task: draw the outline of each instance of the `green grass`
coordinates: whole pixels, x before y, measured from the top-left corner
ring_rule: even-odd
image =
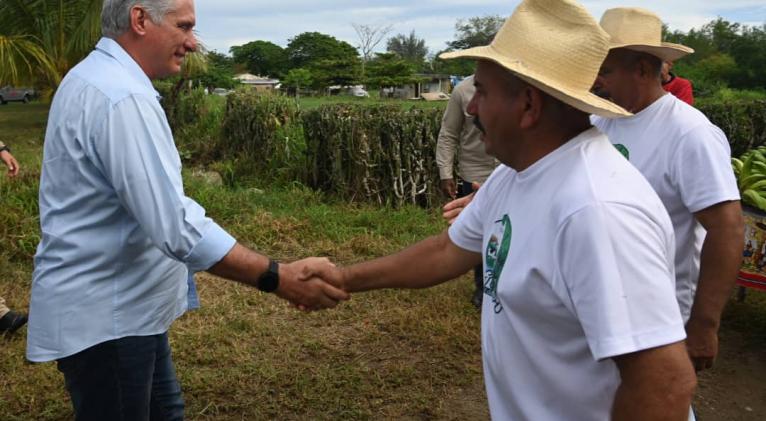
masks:
[[[470,276],[428,290],[408,291],[379,291],[357,295],[334,311],[300,314],[275,297],[215,277],[197,275],[203,308],[179,319],[170,331],[176,365],[184,392],[189,420],[476,420],[488,418],[481,366],[479,335],[479,315],[468,302],[472,287]],[[314,255],[327,256],[343,265],[390,253],[446,228],[436,211],[407,206],[397,210],[345,203],[330,199],[297,184],[272,185],[254,179],[231,188],[210,185],[187,168],[185,174],[186,192],[206,208],[209,214],[245,244],[280,260],[291,260]],[[37,191],[46,104],[10,104],[0,108],[0,138],[10,145],[22,166],[22,176],[14,181],[0,175],[0,293],[12,308],[27,309],[34,250],[38,240]],[[5,420],[72,420],[72,413],[61,375],[53,363],[29,364],[24,360],[25,340],[24,331],[0,341],[0,412]],[[730,302],[721,328],[741,333],[748,347],[761,353],[766,346],[766,292],[750,291],[744,303]]]
[[[484,419],[488,417],[482,378],[479,338],[479,315],[468,302],[473,283],[467,278],[425,291],[380,291],[357,295],[335,311],[307,314],[297,312],[276,297],[208,275],[197,276],[203,309],[184,315],[170,330],[174,356],[186,402],[188,419],[234,420],[439,419]],[[445,228],[436,210],[407,207],[395,210],[335,202],[299,185],[246,184],[233,188],[210,185],[185,169],[186,192],[205,206],[210,215],[245,244],[278,259],[289,260],[315,255],[327,256],[343,265],[392,252]],[[27,309],[34,249],[38,240],[37,193],[42,141],[47,108],[44,104],[12,104],[0,108],[2,135],[22,164],[22,176],[14,181],[0,176],[0,293],[12,308]],[[7,420],[61,420],[73,418],[62,377],[53,363],[33,364],[25,363],[25,330],[4,340],[0,352],[0,413]]]

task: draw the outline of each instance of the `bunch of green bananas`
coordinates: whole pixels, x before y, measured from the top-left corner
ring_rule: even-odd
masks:
[[[762,146],[755,149],[748,151],[739,158],[732,158],[732,166],[737,179],[738,186],[741,194],[742,201],[746,204],[753,206],[766,212],[766,146]]]

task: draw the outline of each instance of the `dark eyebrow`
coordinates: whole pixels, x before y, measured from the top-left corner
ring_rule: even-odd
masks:
[[[178,26],[192,26],[192,27],[196,26],[196,21],[192,19],[180,19],[176,22]]]

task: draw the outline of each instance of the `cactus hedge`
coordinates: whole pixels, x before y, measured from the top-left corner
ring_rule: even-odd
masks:
[[[278,95],[258,94],[252,91],[237,91],[226,98],[225,112],[201,104],[200,93],[194,92],[179,99],[190,104],[177,104],[172,112],[179,149],[186,162],[225,170],[224,180],[256,179],[266,183],[298,181],[339,199],[397,206],[407,203],[431,206],[443,201],[439,194],[435,150],[443,108],[407,109],[398,103],[384,104],[337,103],[324,105],[314,109],[302,110],[294,99]],[[766,143],[766,100],[714,101],[701,100],[696,106],[727,134],[734,157]]]
[[[324,106],[303,113],[302,117],[306,146],[306,155],[309,171],[305,181],[309,186],[348,200],[358,200],[397,206],[406,203],[428,206],[434,203],[438,177],[434,154],[441,118],[442,111],[437,109],[423,110],[415,109],[404,111],[398,106],[367,106],[338,104]]]

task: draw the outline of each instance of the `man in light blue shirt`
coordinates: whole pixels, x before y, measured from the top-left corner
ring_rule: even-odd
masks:
[[[235,239],[204,214],[206,210],[184,194],[181,176],[181,162],[168,124],[150,80],[178,74],[185,55],[197,49],[194,34],[195,17],[193,0],[105,0],[102,15],[102,37],[93,52],[65,76],[53,100],[46,132],[39,199],[42,236],[36,255],[31,297],[27,357],[37,362],[58,360],[78,419],[182,419],[183,403],[171,360],[167,332],[172,322],[187,310],[188,272],[204,270],[278,295],[305,309],[332,307],[347,297],[346,293],[310,276],[313,268],[331,265],[326,259],[308,259],[283,266],[236,243]]]

